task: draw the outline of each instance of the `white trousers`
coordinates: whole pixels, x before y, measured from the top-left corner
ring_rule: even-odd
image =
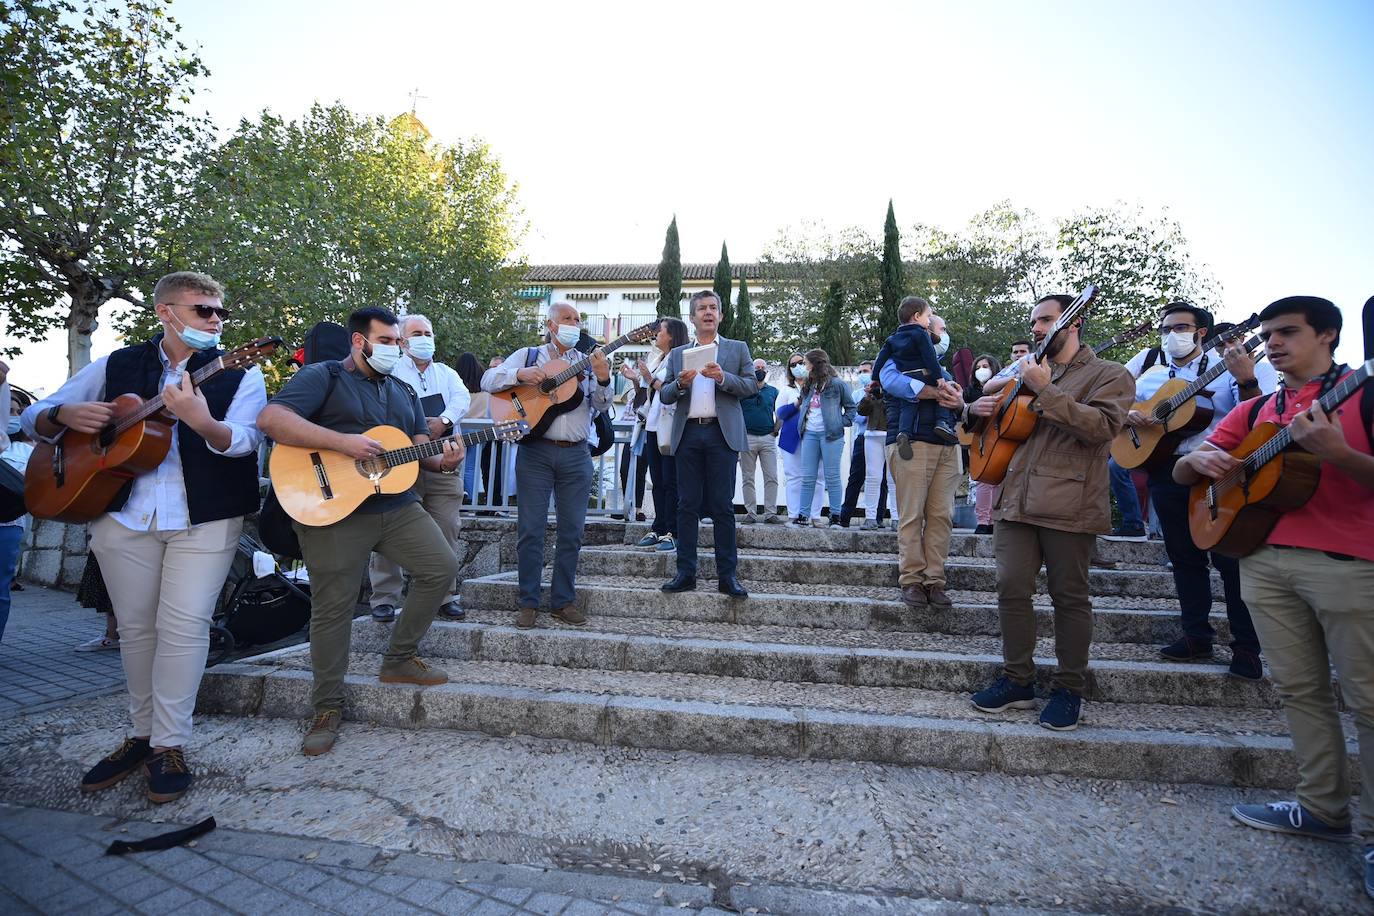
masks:
[[[887,466],[885,451],[885,433],[872,435],[865,433],[864,449],[865,469],[864,493],[865,519],[876,521],[878,516],[878,504],[883,476],[886,475],[888,512],[891,518],[896,520],[898,516],[896,504],[896,490],[890,470]]]
[[[802,481],[802,464],[799,452],[788,452],[781,449],[785,479],[786,502],[789,515],[793,517],[803,514],[810,518],[821,517],[825,496],[824,487],[816,486],[811,512],[802,512],[800,508]]]
[[[242,517],[211,522],[180,530],[138,532],[127,528],[106,514],[91,524],[91,544],[109,593],[119,632],[121,658],[125,672],[134,737],[148,736],[153,747],[181,747],[190,740],[194,707],[208,652],[210,620],[236,550],[243,523]]]

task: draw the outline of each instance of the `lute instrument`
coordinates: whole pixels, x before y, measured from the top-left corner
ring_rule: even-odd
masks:
[[[1154,320],[1146,320],[1134,327],[1118,334],[1103,342],[1096,344],[1092,348],[1095,355],[1099,355],[1115,347],[1132,341],[1148,333],[1155,325]]]
[[[1212,550],[1230,557],[1244,557],[1263,545],[1282,514],[1302,506],[1312,498],[1320,481],[1320,460],[1293,443],[1290,428],[1270,422],[1258,423],[1230,454],[1242,463],[1218,480],[1204,480],[1192,486],[1189,498],[1189,524],[1192,537],[1198,549]],[[1329,414],[1363,387],[1374,374],[1373,358],[1338,382],[1313,405]]]
[[[1015,452],[1032,434],[1039,418],[1031,408],[1035,395],[1026,391],[1022,379],[1017,377],[996,395],[997,401],[991,416],[981,418],[971,427],[972,441],[969,447],[971,476],[981,483],[993,485],[1002,483]],[[1072,303],[1063,309],[1053,326],[1033,354],[1036,363],[1043,363],[1059,334],[1082,316],[1099,289],[1090,282]]]
[[[522,421],[508,421],[468,433],[451,435],[416,445],[409,434],[395,427],[381,425],[370,429],[362,434],[381,443],[387,450],[372,459],[356,459],[339,451],[275,444],[269,460],[269,473],[274,493],[283,510],[294,520],[311,527],[330,525],[347,517],[372,495],[402,493],[414,486],[418,477],[419,460],[442,454],[445,443],[460,438],[465,447],[487,442],[516,440],[528,432],[529,426]]]
[[[89,522],[102,515],[127,481],[157,468],[169,453],[175,420],[164,412],[165,404],[161,393],[147,401],[135,394],[127,393],[114,399],[112,421],[98,433],[90,434],[65,429],[55,443],[36,442],[25,473],[25,501],[29,512],[38,518],[50,518],[72,523]],[[270,357],[283,342],[279,337],[265,337],[228,351],[191,374],[192,384],[198,387],[224,371],[248,367]]]

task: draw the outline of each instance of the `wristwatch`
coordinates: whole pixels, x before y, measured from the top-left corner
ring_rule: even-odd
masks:
[[[443,422],[443,429],[446,434],[452,433],[455,425],[452,419],[445,418],[441,418]]]
[[[1251,380],[1236,382],[1239,389],[1257,389],[1260,387],[1257,379],[1249,379]]]

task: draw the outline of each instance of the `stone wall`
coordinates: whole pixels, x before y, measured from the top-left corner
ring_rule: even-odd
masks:
[[[23,580],[47,587],[75,591],[80,583],[88,551],[88,533],[86,524],[69,524],[48,519],[31,519],[19,565],[19,575]]]

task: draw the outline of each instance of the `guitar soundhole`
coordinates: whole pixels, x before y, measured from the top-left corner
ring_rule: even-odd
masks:
[[[104,453],[112,444],[117,436],[113,425],[108,425],[102,429],[98,435],[92,441],[92,449],[98,453]]]
[[[374,479],[386,476],[390,470],[383,458],[371,458],[356,461],[356,466],[360,474],[369,479]]]

